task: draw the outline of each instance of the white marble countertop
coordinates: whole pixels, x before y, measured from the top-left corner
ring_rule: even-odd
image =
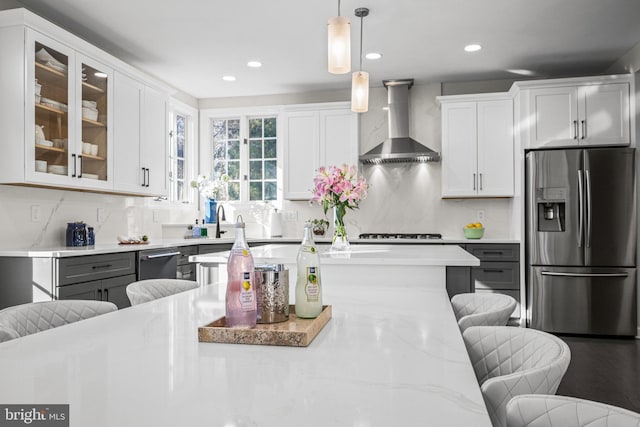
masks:
[[[349,283],[324,283],[324,303],[332,305],[333,317],[307,348],[205,343],[198,343],[197,328],[224,315],[224,286],[212,285],[0,344],[0,401],[4,404],[69,403],[71,426],[113,427],[166,426],[280,426],[285,427],[449,425],[482,427],[491,425],[478,385],[445,290],[409,281],[363,288]]]
[[[142,250],[197,245],[211,245],[227,243],[233,243],[234,239],[230,236],[225,238],[171,239],[152,239],[149,244],[139,245],[119,245],[115,240],[111,243],[103,243],[90,247],[71,247],[61,246],[39,247],[21,247],[17,246],[9,247],[0,246],[0,257],[60,258],[65,257],[136,251]],[[424,240],[408,239],[349,239],[354,245],[363,244],[394,244],[429,245],[482,243],[491,244],[521,243],[517,240],[507,239],[460,239],[443,237],[443,239]],[[281,237],[277,238],[248,238],[249,244],[254,243],[294,243],[299,244],[301,239],[293,237]],[[315,239],[317,243],[330,243],[330,238]]]
[[[321,265],[377,265],[400,266],[404,265],[419,266],[477,266],[481,263],[477,258],[456,245],[396,245],[361,244],[352,246],[349,251],[335,253],[330,251],[329,245],[318,245]],[[286,264],[295,263],[299,246],[282,244],[270,244],[251,248],[252,255],[256,263],[279,263]],[[228,252],[197,255],[189,256],[189,261],[205,264],[226,264],[228,257]]]

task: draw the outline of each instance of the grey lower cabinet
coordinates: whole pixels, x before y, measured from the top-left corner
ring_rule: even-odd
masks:
[[[510,317],[515,318],[521,318],[520,294],[519,244],[467,243],[460,246],[475,256],[480,259],[480,266],[472,267],[447,267],[447,290],[450,298],[455,294],[472,292],[483,293],[502,293],[513,297],[519,303]]]
[[[125,252],[123,253],[92,255],[61,258],[57,260],[58,277],[56,289],[58,299],[80,299],[109,301],[117,305],[119,309],[131,306],[126,293],[126,285],[136,281],[136,252]]]

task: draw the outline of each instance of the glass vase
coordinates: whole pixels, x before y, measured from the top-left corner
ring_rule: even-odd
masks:
[[[206,224],[211,224],[216,222],[216,213],[217,203],[215,199],[211,199],[207,198],[204,202],[204,220]]]
[[[336,206],[333,208],[334,218],[334,233],[331,247],[331,251],[348,251],[350,247],[344,222],[344,216],[346,212],[344,207],[340,206]]]

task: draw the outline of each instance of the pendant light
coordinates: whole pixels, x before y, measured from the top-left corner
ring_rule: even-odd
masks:
[[[351,71],[350,22],[347,17],[340,16],[340,0],[338,0],[338,16],[328,19],[328,72],[334,74],[345,74]]]
[[[361,23],[360,34],[360,44],[359,67],[359,71],[352,73],[351,111],[361,113],[368,111],[369,83],[369,73],[362,71],[362,55],[363,33],[363,18],[369,15],[369,8],[359,8],[355,10],[355,15],[360,18]]]

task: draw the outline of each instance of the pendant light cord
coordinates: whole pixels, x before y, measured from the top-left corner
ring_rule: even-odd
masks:
[[[338,1],[338,16],[340,16],[340,5],[341,1],[339,0]]]
[[[359,66],[359,70],[361,73],[362,69],[362,61],[363,41],[363,21],[364,15],[361,15],[360,17],[361,21],[360,36],[360,49]]]

